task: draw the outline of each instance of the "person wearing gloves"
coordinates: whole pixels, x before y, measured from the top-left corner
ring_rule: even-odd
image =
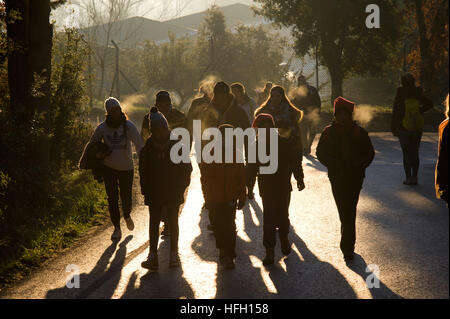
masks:
[[[333,194],[338,211],[341,224],[341,236],[340,247],[344,257],[345,261],[353,261],[356,237],[356,229],[355,229],[357,206],[365,175],[365,170],[372,162],[375,154],[373,146],[367,132],[353,121],[354,103],[341,97],[337,97],[334,102],[334,121],[323,130],[317,147],[316,154],[318,159],[328,170],[328,175],[331,185]]]
[[[262,199],[263,207],[263,244],[266,249],[266,255],[263,261],[263,265],[270,265],[274,263],[275,253],[274,248],[276,244],[276,233],[278,228],[280,244],[283,255],[289,255],[291,251],[291,244],[288,237],[290,228],[289,211],[290,199],[292,190],[291,177],[293,175],[297,182],[297,188],[300,192],[305,188],[303,171],[302,166],[302,153],[292,148],[291,142],[287,139],[277,134],[278,150],[278,166],[277,171],[273,174],[258,174],[258,170],[263,164],[258,162],[254,165],[250,165],[250,174],[258,175],[258,180],[259,192]],[[258,134],[258,129],[266,129],[266,151],[271,153],[274,146],[269,143],[269,131],[275,128],[275,121],[272,115],[265,113],[259,113],[253,121],[252,127],[256,129]],[[257,133],[256,145],[257,149],[261,146],[261,142]]]
[[[141,263],[142,267],[155,272],[159,267],[158,254],[157,250],[159,239],[159,227],[163,213],[165,212],[171,233],[170,242],[170,256],[169,267],[178,267],[180,263],[178,252],[178,246],[179,230],[178,219],[180,206],[184,201],[184,194],[190,183],[190,178],[192,170],[192,163],[174,163],[170,157],[170,151],[173,145],[180,141],[170,139],[171,132],[168,122],[162,113],[158,111],[158,107],[152,107],[149,117],[150,136],[141,152],[139,160],[139,167],[141,191],[145,198],[145,204],[149,206],[150,224],[149,235],[150,249],[148,259]]]

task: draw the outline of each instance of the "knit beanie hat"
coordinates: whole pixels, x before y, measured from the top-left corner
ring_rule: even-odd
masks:
[[[110,97],[106,99],[104,103],[104,106],[107,113],[111,113],[109,112],[116,107],[122,108],[121,107],[120,103],[116,98],[112,97]]]
[[[339,97],[335,99],[334,104],[334,112],[335,114],[337,110],[344,109],[350,112],[351,113],[353,113],[355,105],[355,103],[348,100],[342,97]]]
[[[150,130],[153,134],[153,130],[158,127],[162,127],[166,129],[166,130],[170,129],[167,121],[165,117],[162,113],[157,110],[159,109],[155,106],[151,108],[149,118]]]
[[[275,127],[275,123],[274,119],[272,115],[267,113],[259,113],[261,114],[257,115],[252,124],[252,128],[257,128],[259,127],[261,122],[265,120],[267,121],[267,120],[271,122],[273,126],[271,127]]]
[[[163,91],[159,91],[156,95],[156,103],[164,102],[168,102],[171,103],[171,98],[169,92],[167,91],[161,90]]]

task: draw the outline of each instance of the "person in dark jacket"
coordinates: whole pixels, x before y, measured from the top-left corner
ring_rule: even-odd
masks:
[[[403,154],[403,164],[406,177],[403,183],[406,185],[418,185],[418,174],[420,162],[419,155],[419,150],[423,129],[424,122],[422,114],[427,111],[433,108],[432,101],[424,95],[421,87],[416,87],[414,77],[408,73],[401,77],[402,86],[398,87],[393,106],[391,129],[392,133],[399,138]]]
[[[365,170],[372,163],[374,156],[374,149],[367,132],[353,121],[353,117],[354,103],[339,96],[334,102],[334,114],[335,120],[323,130],[317,148],[316,154],[318,159],[328,170],[328,175],[331,185],[333,194],[337,207],[341,224],[341,238],[340,247],[346,261],[352,260],[354,255],[354,250],[356,238],[356,232],[355,228],[357,205],[365,176]]]
[[[302,154],[292,149],[291,144],[288,139],[280,137],[277,133],[278,151],[278,166],[277,171],[273,174],[258,174],[258,181],[259,191],[263,204],[263,244],[266,249],[266,255],[263,261],[263,265],[270,265],[274,263],[275,254],[274,249],[276,242],[276,235],[277,227],[282,253],[287,256],[291,251],[291,244],[288,237],[290,224],[289,217],[289,207],[292,188],[291,181],[292,174],[297,182],[297,187],[300,192],[305,188],[303,171],[302,166]],[[266,150],[272,149],[274,145],[270,145],[269,130],[275,127],[275,122],[273,118],[270,114],[260,113],[255,119],[252,125],[255,129],[262,128],[267,129],[266,138]],[[263,164],[257,161],[256,165],[249,166],[255,176],[259,169]],[[258,135],[256,142],[257,150],[261,142]]]
[[[316,126],[319,121],[320,112],[321,106],[321,101],[320,97],[316,88],[308,84],[304,75],[298,76],[298,88],[296,91],[295,97],[292,99],[294,105],[298,108],[303,111],[304,115],[303,120],[301,124],[303,145],[303,152],[305,156],[309,155],[311,152],[311,147],[315,137],[316,133]]]
[[[187,128],[187,120],[185,114],[177,109],[173,107],[171,98],[169,92],[162,90],[164,91],[159,91],[156,95],[155,105],[158,109],[164,115],[168,122],[170,130],[181,127]],[[150,112],[144,116],[142,123],[141,130],[141,135],[144,141],[150,136],[149,119]]]
[[[218,127],[223,124],[227,124],[233,126],[233,128],[240,128],[244,130],[251,126],[245,111],[241,108],[239,106],[234,96],[231,92],[229,85],[222,81],[220,81],[215,84],[213,91],[213,96],[208,108],[206,108],[202,115],[202,129],[214,127]],[[207,227],[211,231],[213,227],[212,223]],[[208,142],[203,139],[202,150],[204,145]],[[201,166],[200,168],[201,175],[203,174]]]
[[[231,163],[225,163],[225,153],[227,152],[225,140],[225,128],[234,128],[229,124],[224,124],[219,126],[222,136],[222,159],[221,163],[201,163],[201,184],[206,207],[209,211],[209,217],[216,240],[216,246],[219,250],[219,261],[228,269],[234,268],[235,249],[236,243],[236,226],[235,221],[236,213],[236,209],[241,210],[245,203],[246,192],[245,191],[245,168],[244,163],[239,163],[235,160]],[[236,158],[235,151],[234,158]]]
[[[180,263],[178,252],[178,239],[179,235],[178,216],[180,206],[184,201],[184,194],[190,182],[190,176],[192,171],[192,167],[191,163],[182,163],[177,164],[173,163],[170,157],[170,151],[172,146],[179,141],[170,141],[170,130],[167,121],[162,113],[158,111],[157,107],[153,107],[149,115],[151,134],[141,152],[139,160],[139,167],[141,191],[145,198],[145,204],[149,206],[150,218],[150,252],[147,260],[142,263],[142,267],[155,271],[158,269],[158,257],[157,250],[159,238],[159,226],[163,212],[166,211],[169,225],[171,230],[170,249],[170,267],[178,267]]]
[[[186,117],[183,112],[178,110],[173,107],[171,98],[169,92],[163,90],[156,93],[156,98],[155,105],[162,114],[164,115],[168,122],[169,128],[172,130],[180,127],[187,128],[187,122]],[[141,131],[141,135],[144,140],[145,141],[150,135],[149,120],[150,112],[144,116]],[[164,236],[170,236],[170,230],[168,224],[167,216],[163,213],[162,220],[164,224],[162,234]]]
[[[446,119],[439,125],[439,138],[438,155],[438,159],[436,164],[435,175],[435,182],[436,196],[441,199],[445,201],[448,206],[449,192],[449,131],[448,127],[449,117],[449,95],[447,95],[446,102],[446,113],[445,111]]]

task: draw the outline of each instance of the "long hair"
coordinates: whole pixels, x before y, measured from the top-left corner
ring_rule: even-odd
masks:
[[[291,109],[297,113],[300,114],[299,121],[299,122],[302,120],[303,116],[303,112],[295,106],[293,104],[287,96],[283,87],[276,85],[277,86],[273,86],[268,97],[266,101],[261,104],[255,111],[255,115],[259,114],[262,110],[268,106],[270,106],[272,102],[272,94],[273,92],[277,92],[281,95],[282,99],[281,103],[290,106]]]
[[[106,114],[105,117],[105,122],[109,127],[113,128],[117,128],[128,120],[128,116],[122,111],[121,113],[120,120],[117,122],[112,119],[111,115]],[[126,128],[126,124],[124,127]]]

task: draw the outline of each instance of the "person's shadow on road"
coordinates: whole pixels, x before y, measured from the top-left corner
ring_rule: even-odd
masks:
[[[131,276],[129,280],[125,291],[121,298],[126,299],[137,299],[141,298],[148,299],[154,298],[159,299],[191,299],[195,297],[193,290],[189,284],[183,276],[183,270],[182,266],[175,268],[169,268],[170,236],[168,236],[161,243],[158,250],[159,266],[159,270],[156,272],[148,272],[140,278],[140,282],[139,287],[135,288],[138,276],[138,271],[135,271]]]
[[[274,265],[264,266],[273,285],[276,291],[273,296],[277,298],[357,298],[355,293],[345,278],[331,264],[319,260],[308,248],[301,238],[297,235],[291,226],[289,235],[292,245],[296,247],[300,255],[293,249],[287,257],[281,254],[278,238],[275,250],[276,261]],[[260,222],[261,226],[257,227],[247,218],[245,224],[246,231],[249,236],[257,239],[258,245],[262,247],[262,229],[263,211],[256,202],[252,202],[252,206]],[[263,259],[265,255],[265,249],[261,249],[262,253],[260,258]],[[289,211],[293,214],[293,206]]]
[[[286,258],[281,256],[281,252],[276,251],[276,264],[266,267],[261,263],[265,255],[265,250],[262,243],[263,227],[263,211],[254,199],[246,203],[242,212],[238,211],[237,214],[242,213],[244,221],[244,231],[250,241],[237,237],[236,252],[236,270],[226,270],[218,266],[216,282],[216,298],[356,298],[356,294],[343,276],[330,264],[319,260],[307,247],[291,227],[290,238],[299,251],[301,256],[294,251]],[[214,236],[203,231],[194,241],[192,247],[203,260],[215,261],[218,259],[216,250],[211,243],[214,243]],[[207,212],[203,212],[200,224],[201,229],[206,229]],[[285,264],[285,269],[281,266],[280,262]],[[253,213],[249,208],[253,208]]]
[[[113,295],[121,276],[121,271],[125,263],[126,255],[127,251],[126,247],[133,237],[132,235],[128,235],[122,242],[116,241],[112,242],[110,246],[103,252],[96,265],[90,273],[84,273],[79,275],[80,288],[69,288],[65,286],[48,291],[46,295],[46,299],[83,299],[87,298],[98,289],[102,287],[101,298],[111,298]],[[110,259],[115,254],[114,259],[109,263]],[[120,248],[116,251],[117,245]],[[74,280],[73,275],[70,281]]]
[[[380,280],[379,275],[376,270],[372,269],[372,267],[368,267],[363,257],[358,254],[354,254],[354,260],[347,263],[347,267],[362,277],[371,287],[369,290],[374,300],[375,299],[404,299],[403,297],[395,293],[391,290]]]

